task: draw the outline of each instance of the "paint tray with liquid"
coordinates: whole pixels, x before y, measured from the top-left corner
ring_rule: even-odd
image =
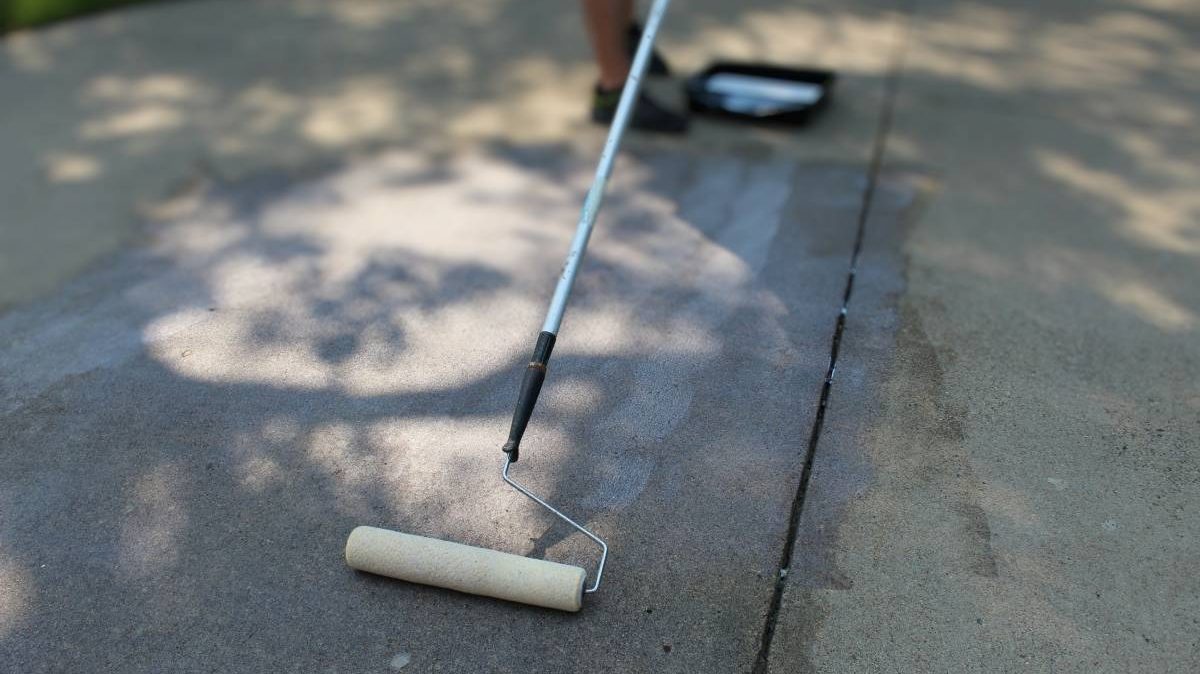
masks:
[[[799,125],[809,123],[815,114],[828,105],[836,75],[826,70],[788,68],[774,65],[718,62],[688,79],[684,85],[689,107],[692,111],[745,120]]]

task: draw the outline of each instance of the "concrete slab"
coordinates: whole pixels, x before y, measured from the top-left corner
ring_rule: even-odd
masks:
[[[147,5],[0,40],[0,86],[15,103],[4,110],[0,164],[0,385],[0,669],[229,670],[317,669],[706,671],[750,668],[768,603],[811,402],[817,391],[845,255],[896,24],[891,2],[687,2],[676,6],[659,41],[681,74],[719,57],[827,65],[842,74],[833,110],[805,134],[701,121],[683,143],[631,136],[638,158],[617,170],[625,186],[601,230],[542,405],[525,476],[611,537],[615,557],[605,593],[581,616],[564,618],[356,577],[341,567],[339,547],[347,527],[366,521],[587,564],[592,552],[495,483],[493,455],[527,351],[603,132],[584,121],[592,71],[576,10],[551,1],[417,3],[202,0]],[[678,97],[675,81],[650,83],[660,97]]]
[[[493,141],[577,144],[594,154],[604,135],[585,117],[594,70],[577,7],[554,0],[457,0],[431,4],[349,0],[332,4],[307,0],[197,0],[183,3],[149,3],[0,39],[0,90],[5,91],[0,160],[0,310],[49,293],[108,254],[140,241],[140,221],[172,210],[174,199],[210,182],[234,181],[263,172],[320,172],[345,159],[396,146],[436,153]],[[832,65],[844,74],[836,110],[811,134],[782,133],[716,124],[699,124],[692,140],[713,148],[772,147],[809,161],[865,159],[878,102],[878,80],[894,26],[885,1],[794,3],[778,0],[733,4],[716,0],[693,0],[673,8],[660,39],[679,74],[693,73],[715,57]],[[662,97],[679,98],[678,80],[650,83]]]
[[[844,75],[834,111],[807,135],[702,123],[685,143],[639,139],[570,318],[522,474],[610,537],[615,555],[606,591],[579,616],[558,616],[356,576],[342,567],[338,552],[348,527],[363,521],[587,564],[588,547],[496,484],[495,448],[601,134],[581,116],[591,70],[576,14],[553,2],[340,3],[210,1],[151,5],[3,40],[0,83],[9,100],[0,134],[0,310],[25,302],[92,268],[63,292],[0,317],[0,670],[302,669],[737,671],[753,666],[821,374],[865,163],[898,30],[892,2],[690,2],[674,10],[662,43],[683,73],[718,57],[829,64]],[[1197,665],[1196,506],[1197,369],[1195,76],[1197,12],[1188,2],[920,2],[909,25],[903,82],[828,412],[770,654],[771,670],[1194,671]],[[144,214],[169,221],[141,233]]]
[[[1200,586],[1193,569],[1200,553],[1195,518],[1200,467],[1194,449],[1200,433],[1200,403],[1194,384],[1200,374],[1195,186],[1200,179],[1196,141],[1161,120],[1193,123],[1195,90],[1157,60],[1195,60],[1194,13],[1182,5],[1014,8],[921,3],[912,21],[913,58],[906,67],[884,172],[921,175],[929,193],[906,234],[904,284],[891,274],[857,285],[839,372],[859,373],[835,384],[771,658],[773,671],[1195,671],[1199,665]],[[894,230],[876,220],[868,228],[866,273],[899,264],[886,245]],[[971,78],[989,71],[1031,86],[1011,92]],[[1072,74],[1073,89],[1036,92],[1033,84]],[[949,46],[947,25],[973,25]],[[1078,19],[1073,31],[1054,39],[1067,15]],[[1002,99],[1008,104],[995,109],[978,102]],[[941,58],[930,60],[932,35]],[[992,20],[954,22],[968,15]],[[880,214],[895,209],[885,197]]]
[[[499,482],[499,450],[513,398],[590,174],[590,161],[563,148],[493,148],[458,156],[394,151],[297,184],[268,177],[212,189],[141,248],[114,257],[52,298],[0,316],[0,513],[0,670],[29,672],[79,669],[137,671],[385,670],[391,662],[424,671],[746,671],[754,663],[840,294],[864,178],[857,167],[801,164],[767,154],[693,154],[644,148],[621,160],[611,198],[555,354],[550,381],[516,475],[608,538],[613,553],[603,589],[578,615],[565,615],[355,574],[340,559],[345,536],[356,524],[370,524],[591,566],[593,550]]]

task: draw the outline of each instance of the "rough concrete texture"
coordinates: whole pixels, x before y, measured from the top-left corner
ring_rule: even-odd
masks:
[[[1,669],[27,672],[83,668],[263,671],[278,668],[359,671],[380,668],[402,650],[416,669],[462,671],[564,671],[588,663],[607,671],[729,671],[749,669],[757,652],[795,484],[838,304],[863,184],[861,171],[752,156],[639,152],[621,160],[603,228],[598,230],[517,475],[596,529],[613,547],[605,587],[572,616],[355,574],[341,560],[345,537],[356,524],[371,524],[590,567],[595,550],[499,481],[499,444],[591,167],[560,150],[502,149],[433,163],[422,155],[395,152],[294,186],[258,180],[206,194],[191,215],[164,225],[152,241],[74,282],[54,298],[0,317],[0,365],[7,374],[0,457],[6,601]]]
[[[805,134],[702,122],[685,141],[633,138],[553,362],[553,372],[517,474],[607,536],[614,550],[605,588],[572,617],[372,578],[346,570],[339,554],[353,525],[377,525],[590,566],[593,550],[499,483],[497,446],[601,137],[581,114],[591,71],[577,16],[557,2],[252,2],[210,0],[145,6],[3,39],[0,84],[6,96],[0,135],[0,464],[0,671],[380,671],[747,671],[1154,671],[1200,670],[1196,439],[1200,434],[1197,248],[1197,9],[1185,2],[758,2],[676,1],[661,43],[683,73],[721,56],[834,66],[842,76],[831,113]],[[882,110],[894,109],[834,382],[784,584],[775,583]],[[776,625],[767,658],[756,661],[767,624]]]
[[[0,192],[6,219],[0,236],[0,307],[42,296],[114,250],[138,240],[139,220],[171,213],[175,197],[212,181],[232,181],[264,171],[306,172],[396,145],[437,152],[490,141],[569,143],[593,148],[600,141],[584,115],[594,71],[577,7],[554,0],[464,0],[442,1],[205,0],[142,5],[3,38],[0,42],[0,90],[4,91]],[[716,56],[833,65],[849,76],[840,83],[848,105],[827,119],[820,134],[786,134],[713,126],[697,134],[709,148],[755,144],[791,147],[808,161],[862,159],[874,120],[891,23],[876,20],[871,1],[858,14],[831,0],[796,5],[782,0],[759,1],[745,6],[716,0],[688,0],[673,7],[659,40],[680,73],[694,72]],[[678,97],[676,83],[651,82],[664,97]]]
[[[0,458],[0,669],[145,671],[310,669],[351,672],[404,666],[413,671],[742,670],[752,667],[770,595],[861,192],[893,23],[834,4],[678,2],[659,41],[682,73],[717,57],[807,62],[840,69],[838,110],[805,134],[705,123],[681,143],[630,137],[638,157],[617,168],[625,188],[606,209],[530,440],[518,474],[608,536],[614,552],[605,589],[573,618],[364,577],[345,570],[339,554],[350,527],[366,522],[590,566],[595,553],[498,482],[497,443],[603,133],[583,118],[592,71],[575,11],[556,2],[340,3],[213,1],[147,5],[4,39],[0,83],[18,105],[4,107],[1,195],[7,206],[0,235],[1,352]],[[675,95],[672,82],[649,83],[661,96]]]
[[[972,4],[920,2],[909,22],[908,48],[883,170],[910,175],[927,194],[910,219],[906,286],[863,279],[853,300],[839,372],[813,474],[771,659],[773,671],[1195,671],[1200,668],[1200,527],[1197,523],[1200,421],[1200,280],[1196,188],[1200,175],[1195,133],[1200,55],[1195,7],[1169,3]],[[901,263],[885,228],[869,224],[863,270],[866,276]],[[875,206],[886,222],[896,203],[885,192]]]

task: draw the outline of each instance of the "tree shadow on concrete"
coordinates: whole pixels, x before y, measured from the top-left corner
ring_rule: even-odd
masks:
[[[802,48],[848,71],[847,94],[824,127],[847,162],[806,166],[785,158],[806,140],[712,126],[684,149],[636,140],[574,304],[522,477],[609,537],[615,549],[609,588],[589,606],[589,617],[561,616],[352,574],[338,559],[345,534],[355,524],[370,523],[590,565],[588,546],[494,483],[506,415],[588,174],[573,146],[530,149],[531,143],[577,125],[578,109],[543,105],[548,88],[586,85],[590,77],[574,14],[531,5],[264,4],[213,17],[202,3],[180,3],[176,33],[160,34],[137,13],[10,42],[6,81],[71,81],[32,105],[69,110],[42,123],[69,131],[53,149],[40,133],[12,146],[12,184],[38,186],[11,202],[14,221],[45,224],[67,212],[130,219],[108,195],[160,168],[145,157],[180,154],[150,196],[204,177],[174,201],[198,203],[151,232],[146,248],[104,263],[56,296],[0,317],[6,337],[0,547],[6,609],[0,627],[14,668],[182,669],[373,666],[410,649],[428,665],[493,670],[568,667],[585,659],[612,670],[645,670],[676,643],[670,667],[712,670],[744,667],[755,650],[840,292],[866,156],[859,118],[872,117],[890,5],[841,10],[716,6],[673,18],[668,36],[691,61],[720,48],[745,56],[787,24],[815,24],[822,41]],[[1194,219],[1152,210],[1160,198],[1178,203],[1195,170],[1172,134],[1193,121],[1186,96],[1139,107],[1108,89],[1175,72],[1158,64],[1187,55],[1184,37],[1152,11],[1112,4],[1112,33],[1134,57],[1072,70],[1079,54],[1039,40],[1075,16],[947,2],[922,8],[935,21],[905,74],[906,93],[1002,112],[1021,94],[1051,118],[1086,110],[1074,132],[1031,135],[1029,144],[997,143],[979,205],[1010,201],[1005,175],[1045,174],[1049,191],[1075,190],[1094,198],[1091,225],[1068,250],[1031,236],[1014,271],[981,240],[931,242],[928,254],[959,259],[960,282],[1016,286],[1032,277],[1085,304],[1109,305],[1160,332],[1164,348],[1194,328],[1194,291],[1183,274],[1148,277],[1104,251],[1134,250],[1170,268],[1195,263]],[[780,226],[762,245],[725,207],[755,185],[758,170],[801,188],[779,197]],[[921,172],[956,160],[901,128],[889,149]],[[986,64],[1006,51],[1052,59],[1046,76],[1010,83]],[[1002,43],[962,42],[962,29],[986,18],[1012,22]],[[519,147],[492,146],[464,168],[454,142],[512,135]],[[330,157],[392,145],[410,149],[396,158],[341,166]],[[121,46],[114,60],[77,55],[79,37],[99,35]],[[221,49],[186,27],[198,17],[229,23]],[[727,170],[711,209],[697,208],[696,181]],[[417,197],[463,186],[467,223],[454,222],[445,197]],[[1132,118],[1170,126],[1119,139],[1109,128]],[[165,39],[190,45],[172,58],[148,60],[149,46]],[[259,174],[267,156],[308,176]],[[1109,149],[1101,167],[1081,158],[1098,145]],[[979,134],[967,111],[957,135]],[[1092,381],[1095,390],[1116,396],[1116,382]],[[754,148],[730,153],[745,132]],[[233,22],[263,26],[248,35]]]
[[[180,669],[270,667],[270,663],[378,663],[403,646],[420,650],[426,663],[529,665],[547,658],[546,637],[594,652],[616,646],[604,620],[583,620],[356,575],[339,560],[345,536],[355,524],[375,524],[592,566],[595,553],[581,540],[498,483],[499,445],[541,310],[568,238],[589,163],[553,148],[526,150],[545,154],[547,170],[571,174],[560,186],[503,149],[446,161],[433,173],[419,154],[394,153],[289,186],[264,178],[214,189],[145,245],[75,282],[54,299],[8,313],[4,325],[40,349],[5,353],[14,376],[5,396],[6,498],[3,549],[24,594],[9,634],[14,663],[72,667],[85,659],[111,669],[151,668],[184,651]],[[615,546],[607,593],[589,602],[594,614],[656,617],[698,640],[706,624],[747,632],[771,586],[769,563],[780,532],[764,536],[761,523],[778,519],[797,459],[790,442],[805,421],[794,402],[815,391],[823,326],[789,314],[789,305],[811,312],[813,288],[828,290],[822,318],[831,316],[844,245],[821,253],[820,242],[849,228],[800,219],[790,185],[816,171],[780,161],[770,203],[748,236],[728,236],[743,223],[729,211],[687,214],[677,194],[716,171],[730,200],[757,183],[759,161],[742,157],[681,157],[654,153],[628,161],[572,312],[520,474],[533,488],[570,508]],[[469,614],[468,641],[482,641],[504,620],[515,631],[541,635],[537,649],[515,640],[484,651],[464,648],[438,631]],[[616,661],[634,669],[661,655],[659,637],[649,634]],[[735,660],[752,633],[696,652],[688,658]],[[689,592],[721,592],[728,601],[699,608],[674,598],[667,577]],[[795,275],[793,256],[811,253],[810,265],[779,298],[765,274]],[[711,575],[681,574],[679,563],[700,558]],[[858,177],[845,170],[829,183],[854,193]],[[754,495],[735,507],[716,498],[725,492]],[[712,469],[737,455],[736,475]],[[728,408],[730,390],[751,410]],[[49,354],[84,345],[68,359]],[[664,547],[684,555],[664,564]],[[98,355],[85,345],[108,340]]]

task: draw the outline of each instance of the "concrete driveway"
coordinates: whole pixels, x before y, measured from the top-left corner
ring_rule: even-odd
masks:
[[[98,662],[109,668],[262,671],[278,667],[367,672],[406,652],[415,670],[568,670],[589,661],[617,670],[734,670],[753,662],[774,587],[791,502],[837,316],[862,185],[860,171],[755,157],[638,150],[621,164],[612,202],[555,357],[554,373],[517,473],[538,491],[581,517],[611,542],[612,558],[604,587],[581,615],[568,616],[366,577],[346,568],[340,557],[346,534],[357,524],[373,524],[594,567],[596,551],[499,482],[500,439],[591,167],[554,148],[521,148],[441,160],[395,151],[306,182],[257,180],[205,195],[195,213],[160,228],[152,241],[73,283],[55,299],[4,316],[5,426],[6,553],[23,608],[10,638],[12,662],[71,669]]]
[[[608,538],[612,551],[603,589],[571,616],[370,577],[345,568],[340,551],[353,525],[376,525],[593,567],[594,550],[499,482],[499,450],[516,390],[603,135],[581,119],[590,72],[575,13],[553,3],[195,2],[143,6],[4,40],[0,87],[21,104],[4,109],[0,223],[0,671],[1191,671],[1200,666],[1197,508],[1200,348],[1195,122],[1199,16],[1187,3],[751,3],[680,2],[668,20],[662,46],[685,73],[719,56],[826,64],[843,74],[835,107],[812,129],[792,133],[703,122],[685,141],[629,138],[516,475]]]

